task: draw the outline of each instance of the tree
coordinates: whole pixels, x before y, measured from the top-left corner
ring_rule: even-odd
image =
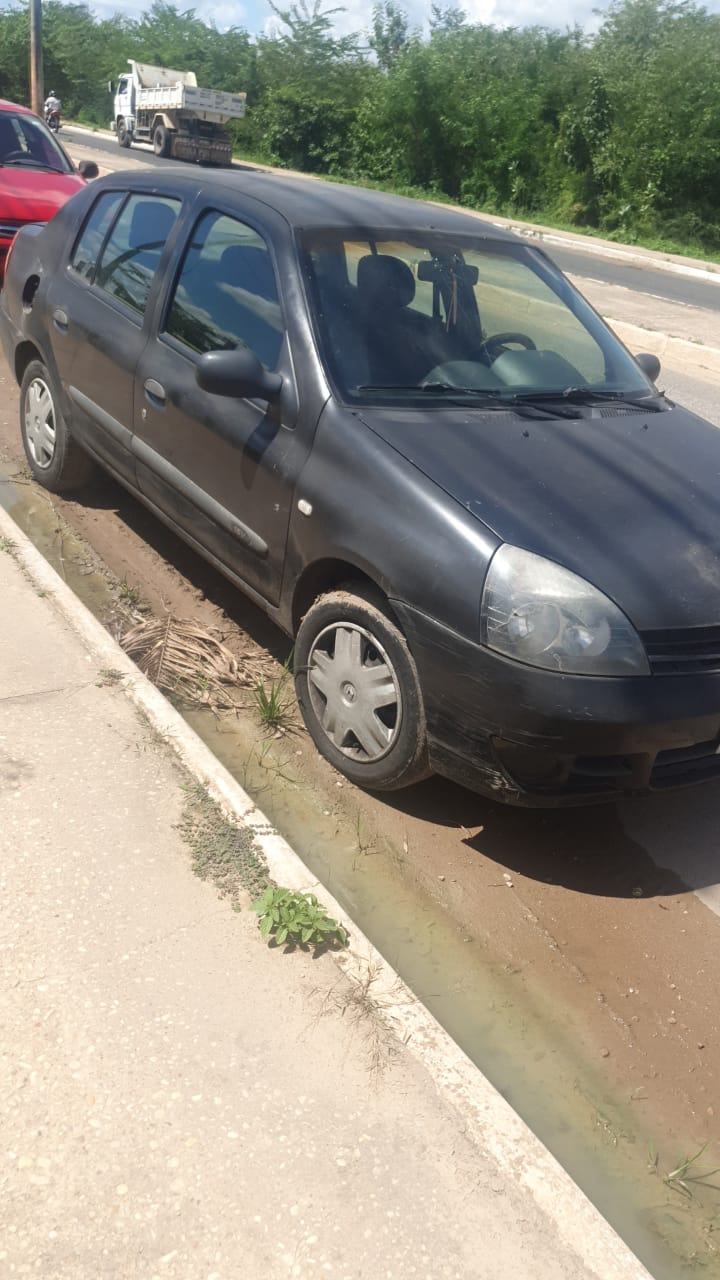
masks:
[[[369,36],[369,44],[376,56],[379,67],[384,71],[389,70],[403,48],[409,43],[410,37],[407,14],[391,0],[384,0],[374,5],[372,30]]]

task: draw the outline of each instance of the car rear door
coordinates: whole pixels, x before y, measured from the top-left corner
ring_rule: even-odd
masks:
[[[213,208],[199,211],[181,259],[177,277],[162,308],[158,333],[151,335],[138,363],[134,428],[138,483],[144,495],[195,541],[263,599],[274,605],[279,598],[290,509],[295,482],[309,449],[314,423],[301,423],[280,288],[269,239],[248,220]],[[218,396],[199,389],[195,375],[199,359],[206,351],[248,346],[268,369],[282,373],[284,386],[277,403]]]
[[[147,341],[146,314],[154,282],[181,207],[180,199],[136,192],[104,191],[94,203],[73,248],[67,270],[56,274],[49,287],[47,298],[48,325],[56,370],[61,382],[75,434],[111,470],[134,484],[135,470],[131,448],[135,367]]]

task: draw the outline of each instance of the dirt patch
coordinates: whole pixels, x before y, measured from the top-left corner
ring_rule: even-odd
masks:
[[[579,1063],[589,1063],[601,1094],[626,1106],[641,1151],[654,1149],[660,1175],[707,1142],[709,1164],[718,1164],[720,1032],[717,986],[720,921],[674,873],[659,867],[653,842],[644,847],[626,831],[625,810],[608,807],[551,813],[506,809],[437,778],[404,793],[378,799],[343,783],[317,755],[305,732],[297,726],[288,738],[293,774],[302,792],[315,796],[315,812],[330,834],[340,821],[356,828],[359,856],[371,856],[374,849],[391,849],[403,872],[462,937],[479,943],[511,980],[517,1001],[545,1009]],[[169,611],[214,631],[238,658],[251,652],[272,678],[280,679],[291,644],[254,606],[110,480],[100,477],[80,500],[52,499],[30,485],[33,503],[49,503],[137,599],[160,617]],[[687,850],[713,836],[706,820],[698,822],[694,791],[681,797],[653,799],[654,812],[668,813],[662,839],[680,841]],[[9,378],[0,374],[0,459],[6,472],[27,480],[16,423],[17,397]],[[704,788],[704,810],[720,807],[720,786]],[[656,1176],[642,1154],[638,1163],[649,1176]],[[252,708],[240,714],[252,728]],[[545,1050],[528,1043],[528,1054]]]

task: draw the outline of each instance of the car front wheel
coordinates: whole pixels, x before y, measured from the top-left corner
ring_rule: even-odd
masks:
[[[298,702],[308,730],[322,755],[352,782],[370,790],[389,791],[408,786],[429,775],[425,718],[416,667],[406,642],[381,595],[359,583],[340,588],[320,597],[303,618],[296,638],[294,664]]]
[[[48,490],[59,493],[78,488],[90,478],[93,468],[91,459],[71,436],[60,411],[48,372],[40,361],[32,361],[28,366],[22,380],[20,395],[20,423],[23,446],[34,478]]]

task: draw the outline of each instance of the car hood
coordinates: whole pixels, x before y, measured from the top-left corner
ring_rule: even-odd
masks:
[[[12,222],[47,222],[67,200],[85,185],[80,175],[0,166],[0,221],[5,220]]]
[[[504,412],[486,412],[444,407],[414,410],[363,409],[362,417],[369,427],[502,539],[562,564],[597,586],[619,605],[639,630],[720,624],[720,430],[679,406],[664,412],[627,412],[610,405],[594,410],[594,416],[568,420],[535,420]]]

